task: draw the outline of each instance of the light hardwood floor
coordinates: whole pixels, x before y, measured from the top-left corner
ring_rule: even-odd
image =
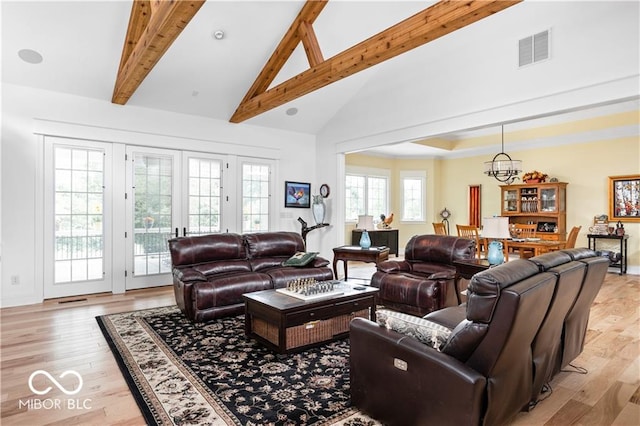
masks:
[[[144,421],[94,318],[99,315],[175,304],[172,287],[164,287],[148,290],[131,291],[123,295],[98,295],[75,299],[46,301],[42,304],[1,309],[1,324],[0,358],[1,364],[1,425],[143,425]],[[631,275],[621,276],[610,272],[592,308],[586,347],[574,364],[587,369],[589,374],[561,373],[551,384],[554,392],[531,412],[520,414],[512,424],[519,425],[640,425],[640,308],[640,277]],[[29,376],[36,370],[46,370],[56,377],[69,368],[78,371],[85,382],[79,394],[68,397],[55,388],[43,398],[75,399],[81,409],[29,409],[19,405],[35,397],[28,385]],[[350,276],[370,276],[366,266],[353,268],[350,264]],[[44,389],[52,383],[40,374],[34,381],[36,389]]]

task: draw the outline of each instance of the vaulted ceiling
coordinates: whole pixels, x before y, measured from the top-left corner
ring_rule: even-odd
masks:
[[[419,73],[439,91],[448,76],[438,72],[442,65],[466,60],[455,55],[468,55],[469,51],[491,51],[490,47],[506,39],[515,46],[522,27],[528,27],[533,16],[554,16],[543,9],[552,3],[523,2],[394,58],[337,81],[331,77],[317,80],[313,77],[303,86],[311,92],[292,101],[278,93],[277,87],[288,88],[323,63],[339,64],[331,59],[392,26],[432,6],[435,1],[329,1],[311,24],[302,27],[301,37],[308,43],[296,43],[286,62],[277,49],[306,2],[300,0],[278,1],[209,1],[189,1],[200,6],[146,76],[134,75],[136,82],[126,95],[126,105],[207,117],[227,122],[234,117],[248,124],[311,134],[317,134],[336,124],[345,114],[373,101],[383,107],[381,111],[400,108],[392,94],[411,93],[407,87]],[[117,91],[119,71],[126,81],[125,61],[121,64],[132,6],[132,1],[5,1],[1,2],[2,36],[2,82],[71,94],[110,102]],[[42,54],[42,62],[36,65],[23,62],[17,54],[23,49],[31,49]],[[283,104],[264,111],[261,96],[272,97]],[[578,21],[585,4],[570,6]],[[428,107],[433,108],[444,99],[428,98]],[[280,63],[275,67],[272,57],[275,51]],[[419,93],[413,93],[407,101],[419,99]],[[451,86],[451,90],[464,91],[465,87]],[[335,75],[343,76],[351,73],[337,70]],[[637,108],[637,98],[627,109]],[[415,69],[416,58],[423,68]],[[213,35],[222,31],[223,37],[219,39]],[[431,149],[412,144],[415,149]],[[399,119],[398,126],[408,126]],[[471,42],[483,48],[470,47]],[[138,31],[146,26],[138,23]],[[333,83],[321,88],[328,80]],[[277,74],[266,72],[279,69]],[[372,43],[369,47],[385,45]],[[246,107],[239,107],[244,99]]]

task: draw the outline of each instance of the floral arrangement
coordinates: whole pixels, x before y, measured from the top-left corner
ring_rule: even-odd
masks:
[[[534,170],[533,172],[529,172],[524,174],[522,178],[524,182],[534,181],[531,183],[540,182],[545,182],[545,181],[548,177],[548,175],[544,173]]]

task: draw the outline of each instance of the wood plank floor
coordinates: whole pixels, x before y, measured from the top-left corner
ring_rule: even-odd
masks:
[[[0,310],[1,425],[143,425],[144,421],[94,318],[100,315],[175,304],[171,286],[153,289],[132,291],[122,295],[94,295],[79,299],[53,300],[40,304]],[[586,347],[574,365],[588,369],[588,374],[560,373],[551,384],[554,392],[531,412],[519,414],[512,425],[640,425],[640,277],[631,275],[621,276],[610,272],[592,308]],[[28,385],[29,376],[36,370],[45,370],[57,377],[67,369],[77,370],[85,381],[80,394],[68,397],[55,388],[41,399],[75,399],[76,410],[70,407],[29,409],[23,403],[35,397]],[[41,375],[34,379],[36,389],[43,389],[53,383]],[[350,266],[350,276],[366,276],[368,270]]]

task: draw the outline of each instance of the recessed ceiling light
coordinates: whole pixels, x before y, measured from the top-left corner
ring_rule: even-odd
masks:
[[[293,107],[286,110],[286,114],[290,116],[296,115],[298,113],[298,109],[294,107]]]
[[[224,38],[224,31],[220,30],[217,30],[213,32],[213,37],[218,40],[220,40]]]
[[[19,51],[18,52],[18,56],[24,61],[31,64],[38,64],[42,62],[43,58],[41,54],[34,50],[30,49],[23,49]]]

